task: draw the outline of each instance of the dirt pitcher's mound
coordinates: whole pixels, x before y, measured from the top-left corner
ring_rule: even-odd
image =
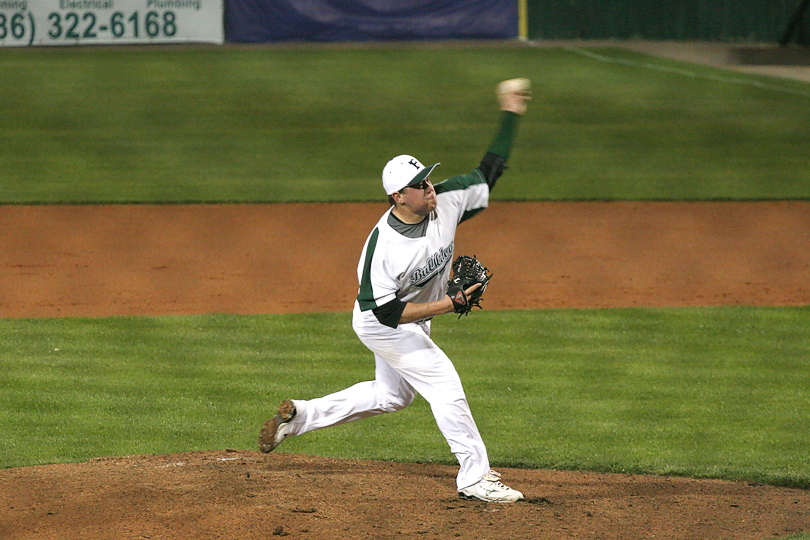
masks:
[[[250,451],[219,452],[103,459],[81,464],[19,468],[0,471],[0,536],[5,539],[215,539],[264,540],[278,536],[299,539],[355,540],[360,539],[636,539],[759,539],[782,536],[810,529],[810,492],[741,483],[662,477],[503,469],[504,479],[524,492],[527,501],[510,505],[484,504],[459,500],[454,493],[456,467],[315,458],[280,453],[265,455]]]

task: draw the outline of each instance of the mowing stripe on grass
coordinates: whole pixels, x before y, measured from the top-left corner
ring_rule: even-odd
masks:
[[[708,80],[716,82],[749,86],[767,90],[802,96],[810,98],[810,92],[750,79],[723,76],[706,73],[649,62],[642,62],[608,56],[577,47],[563,47],[564,50],[604,63],[617,64],[682,75],[686,77]]]

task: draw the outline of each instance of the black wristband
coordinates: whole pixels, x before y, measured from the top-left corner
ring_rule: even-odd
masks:
[[[505,162],[505,158],[497,154],[488,151],[483,158],[478,168],[484,177],[491,192],[494,188],[495,184],[504,171],[508,167]]]

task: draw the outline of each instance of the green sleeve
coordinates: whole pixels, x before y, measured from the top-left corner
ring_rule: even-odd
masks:
[[[508,160],[513,142],[517,131],[517,126],[519,122],[520,115],[509,111],[502,111],[500,127],[488,151],[489,152],[501,156],[505,161]]]

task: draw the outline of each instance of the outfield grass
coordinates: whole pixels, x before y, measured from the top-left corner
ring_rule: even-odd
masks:
[[[508,174],[493,195],[502,199],[612,199],[809,198],[807,143],[810,138],[810,84],[745,75],[609,49],[594,50],[596,57],[561,48],[504,47],[437,48],[407,47],[312,48],[60,48],[0,49],[0,103],[0,203],[381,200],[379,174],[385,162],[398,153],[412,153],[427,162],[442,161],[441,175],[462,173],[476,166],[492,138],[498,114],[492,89],[499,80],[523,75],[535,81],[535,98],[522,124]]]
[[[810,406],[810,308],[723,308],[580,310],[481,312],[460,322],[451,317],[435,320],[435,340],[454,358],[495,465],[678,475],[745,480],[810,488],[809,438]],[[219,316],[82,319],[0,320],[4,346],[0,354],[0,467],[87,460],[93,457],[230,448],[253,449],[259,426],[283,397],[312,398],[373,377],[373,359],[352,333],[348,314]],[[422,398],[405,411],[312,433],[285,441],[283,451],[314,455],[420,462],[455,463]]]

